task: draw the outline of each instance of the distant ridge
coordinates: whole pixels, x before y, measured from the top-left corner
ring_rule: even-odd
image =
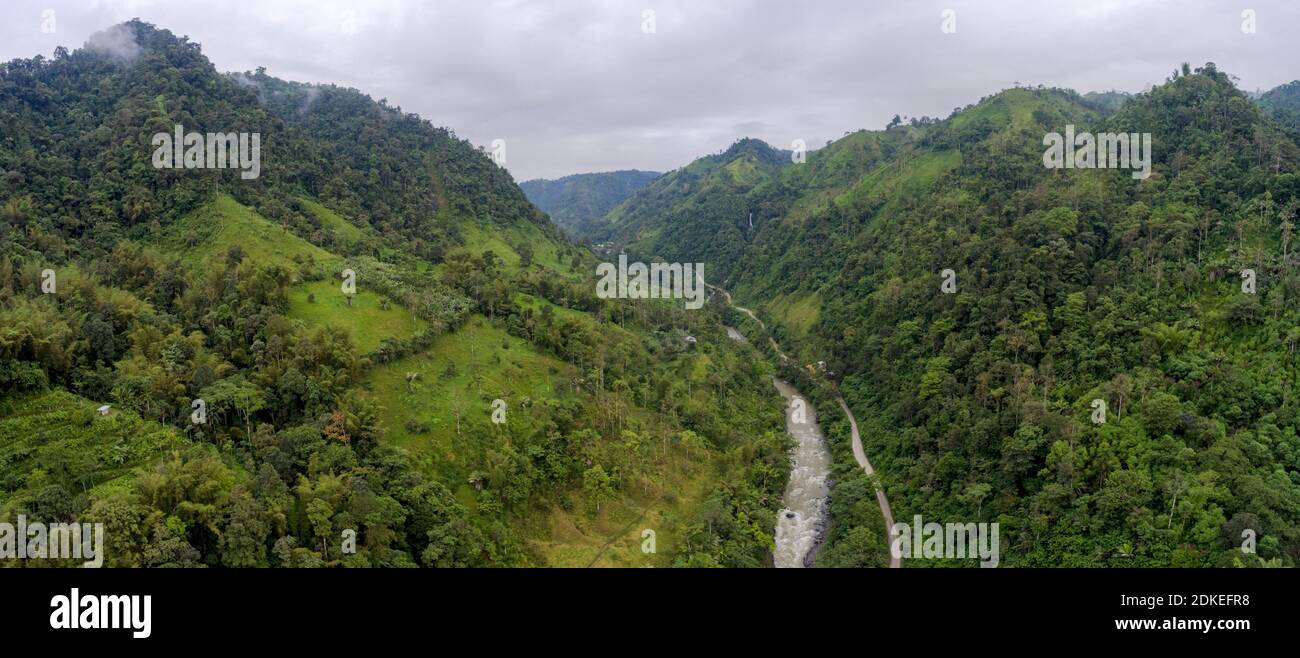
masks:
[[[635,170],[620,170],[609,172],[574,174],[553,180],[541,179],[526,181],[520,185],[529,200],[551,216],[552,221],[577,239],[589,234],[605,214],[633,193],[660,176],[659,172]]]

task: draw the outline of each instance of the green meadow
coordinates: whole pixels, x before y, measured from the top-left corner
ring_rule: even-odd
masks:
[[[165,228],[161,234],[150,240],[147,244],[164,252],[182,257],[197,268],[213,258],[224,259],[231,246],[238,245],[248,259],[265,263],[277,263],[295,269],[295,257],[323,263],[339,260],[337,256],[303,239],[286,228],[267,219],[227,195],[220,195],[212,201]]]
[[[289,316],[312,324],[333,326],[347,330],[361,354],[372,352],[387,338],[401,339],[408,338],[427,326],[426,322],[412,314],[405,308],[381,294],[366,290],[360,285],[350,304],[341,290],[339,281],[331,279],[302,283],[288,290]]]

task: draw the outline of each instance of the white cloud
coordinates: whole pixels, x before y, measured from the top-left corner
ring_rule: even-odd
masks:
[[[99,53],[111,58],[125,62],[132,62],[141,52],[141,47],[135,40],[133,33],[121,24],[117,24],[98,32],[93,33],[85,43],[84,48],[89,51]]]

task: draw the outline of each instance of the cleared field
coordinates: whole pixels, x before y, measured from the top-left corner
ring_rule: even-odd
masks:
[[[781,325],[793,331],[800,336],[805,336],[819,317],[821,301],[819,296],[815,293],[808,293],[804,294],[795,293],[777,296],[763,308],[779,321]]]
[[[0,500],[5,499],[4,492],[16,490],[36,476],[61,484],[71,492],[80,493],[111,486],[117,481],[132,478],[131,471],[164,451],[184,445],[185,441],[174,429],[141,418],[133,412],[114,410],[106,416],[97,415],[96,409],[100,404],[59,389],[34,395],[4,399],[0,404]]]
[[[299,200],[321,223],[326,228],[332,230],[338,240],[346,244],[355,243],[361,240],[367,235],[368,231],[350,222],[330,209],[311,199],[300,196]]]
[[[410,448],[431,451],[439,460],[456,461],[457,418],[459,414],[462,434],[469,424],[491,428],[492,400],[501,399],[507,403],[507,424],[520,423],[526,427],[536,422],[528,412],[524,402],[536,402],[561,395],[564,384],[572,377],[573,369],[566,363],[537,351],[525,341],[491,325],[486,318],[477,315],[456,332],[442,336],[426,351],[372,369],[365,385],[382,407],[380,418],[386,441]],[[413,431],[407,427],[410,421],[427,424],[428,431]],[[416,373],[416,379],[408,383],[407,373]]]
[[[487,250],[492,250],[511,269],[519,268],[521,260],[516,248],[522,245],[528,245],[533,251],[532,263],[562,273],[568,273],[568,263],[560,263],[560,251],[553,241],[545,237],[540,229],[530,224],[506,228],[492,227],[484,227],[470,221],[465,221],[460,224],[459,230],[464,241],[464,249],[471,254],[477,255]]]
[[[211,259],[224,259],[232,245],[238,245],[248,259],[265,263],[277,263],[290,267],[297,267],[293,257],[310,258],[320,263],[337,261],[338,257],[298,236],[287,229],[261,216],[252,209],[242,205],[227,195],[220,195],[216,199],[165,228],[161,235],[150,241],[149,245],[165,252],[182,256],[198,269]]]
[[[597,514],[589,514],[586,502],[579,491],[570,495],[572,512],[556,506],[548,514],[520,520],[520,532],[548,566],[567,568],[591,567],[669,567],[681,533],[681,528],[691,517],[714,479],[712,470],[705,464],[691,464],[673,472],[670,489],[657,495],[640,493],[634,488],[622,499],[605,504]],[[653,546],[648,541],[653,536]]]
[[[396,302],[388,300],[388,309],[382,309],[383,295],[359,287],[349,306],[337,280],[327,279],[322,281],[308,282],[295,286],[288,291],[289,316],[314,324],[335,326],[347,330],[361,353],[373,352],[386,338],[407,339],[428,325]]]

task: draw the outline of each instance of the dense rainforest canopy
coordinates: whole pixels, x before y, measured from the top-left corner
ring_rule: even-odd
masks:
[[[1251,99],[1214,66],[1186,67],[1141,95],[1013,87],[940,119],[894,120],[886,130],[854,132],[812,151],[790,153],[749,138],[667,174],[612,172],[530,184],[532,201],[490,157],[449,130],[351,89],[282,81],[262,71],[220,74],[192,41],[135,20],[78,50],[0,64],[0,517],[105,523],[109,566],[768,566],[789,464],[764,330],[798,358],[778,371],[815,397],[835,458],[830,525],[816,559],[820,566],[884,566],[887,536],[872,490],[886,487],[897,519],[1000,523],[1003,566],[1294,566],[1300,558],[1300,274],[1293,233],[1300,197],[1296,82]],[[596,298],[593,254],[567,240],[551,218],[577,237],[648,260],[706,263],[706,276],[758,312],[764,326],[716,302],[696,313],[671,303]],[[1126,170],[1050,170],[1043,166],[1043,138],[1065,129],[1152,134],[1153,175],[1135,181]],[[191,131],[260,133],[261,176],[244,181],[236,170],[154,169],[151,136],[180,125]],[[852,458],[837,395],[854,409],[879,480],[865,477]],[[723,322],[743,328],[750,344],[729,340]],[[1258,538],[1255,553],[1240,550],[1245,534]]]
[[[897,121],[884,131],[856,131],[798,160],[750,139],[663,176],[608,213],[597,235],[635,253],[672,260],[701,261],[746,305],[759,310],[784,346],[835,375],[820,378],[823,403],[842,392],[864,424],[865,445],[893,504],[895,519],[1001,523],[1004,566],[1171,566],[1294,565],[1300,558],[1300,363],[1300,263],[1292,235],[1300,196],[1297,141],[1283,126],[1294,83],[1254,103],[1211,63],[1195,70],[1186,66],[1148,93],[1081,96],[1066,90],[1013,87],[941,120]],[[1139,182],[1125,170],[1045,169],[1043,137],[1071,125],[1081,131],[1151,133],[1155,173]],[[849,565],[872,559],[869,547],[883,544],[868,487],[847,453],[839,452],[832,524],[819,564]],[[1093,400],[1103,400],[1109,412],[1104,424],[1092,421]],[[1257,553],[1243,553],[1244,532],[1258,538]],[[1243,293],[1243,270],[1252,270],[1257,288]],[[844,427],[832,425],[832,442],[842,447]],[[944,293],[945,270],[952,270],[954,293]]]
[[[571,175],[554,180],[537,179],[521,182],[520,186],[531,202],[546,213],[555,224],[575,237],[588,234],[612,208],[660,175],[656,172],[633,170]]]
[[[762,566],[769,562],[775,516],[787,475],[779,403],[763,359],[725,337],[715,315],[683,312],[680,303],[639,304],[597,299],[590,283],[595,258],[566,240],[490,157],[450,131],[351,89],[284,82],[263,71],[219,74],[195,42],[134,20],[76,50],[0,64],[0,518],[106,524],[108,566],[398,566],[623,565]],[[261,134],[261,176],[243,181],[236,170],[154,169],[151,136],[179,124],[188,131]],[[658,533],[654,551],[643,549],[642,529]]]

